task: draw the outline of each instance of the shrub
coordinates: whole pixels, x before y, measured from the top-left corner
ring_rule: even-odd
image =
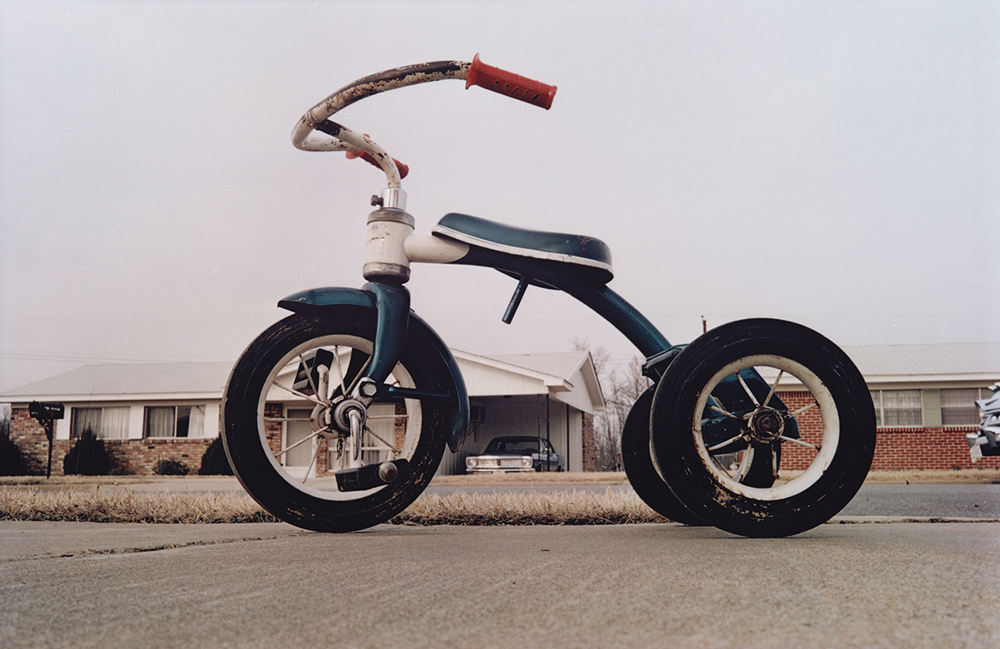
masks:
[[[206,450],[202,458],[199,475],[233,475],[233,471],[225,452],[221,437],[217,437]]]
[[[105,447],[104,442],[95,435],[92,430],[86,429],[64,458],[63,466],[65,475],[108,475],[112,467],[112,460]]]
[[[5,434],[0,434],[0,476],[15,476],[24,474],[24,464],[21,452],[18,446]]]
[[[185,475],[188,473],[188,468],[183,462],[173,459],[161,459],[155,466],[153,470],[155,474],[160,475],[176,476]]]

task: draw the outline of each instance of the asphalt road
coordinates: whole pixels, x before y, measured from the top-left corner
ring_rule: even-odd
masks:
[[[576,527],[432,527],[382,526],[345,536],[310,533],[282,524],[200,525],[131,525],[0,522],[0,647],[163,647],[517,647],[862,648],[939,649],[1000,647],[1000,618],[996,604],[1000,586],[1000,485],[867,485],[837,521],[788,539],[744,539],[713,529],[667,524]],[[229,482],[198,481],[198,489],[225,487]],[[929,522],[962,519],[981,522]]]
[[[578,527],[379,527],[353,534],[327,535],[300,531],[282,524],[234,525],[110,525],[67,523],[0,523],[0,647],[379,647],[623,647],[795,647],[885,647],[913,649],[987,648],[1000,646],[1000,624],[994,600],[1000,589],[1000,523],[938,523],[829,524],[789,539],[741,539],[713,529],[666,524]]]

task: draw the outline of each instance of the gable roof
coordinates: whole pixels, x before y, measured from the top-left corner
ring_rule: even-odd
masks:
[[[922,376],[989,375],[1000,377],[1000,343],[957,343],[953,344],[931,344],[864,346],[852,346],[843,348],[865,376]]]
[[[499,355],[493,355],[489,358],[512,365],[559,377],[569,381],[589,358],[589,352],[583,351],[574,351],[561,353],[523,354]]]
[[[72,401],[87,400],[111,400],[129,397],[154,395],[177,398],[196,395],[220,398],[234,364],[226,362],[182,363],[130,363],[87,365],[14,389],[0,396],[1,400],[22,401],[38,398]],[[547,386],[562,390],[573,390],[572,380],[578,371],[587,366],[590,357],[587,352],[575,352],[532,355],[526,354],[490,357],[455,351],[456,358],[476,364],[487,365],[532,378]],[[588,380],[587,388],[594,389]]]
[[[106,400],[138,395],[189,396],[195,395],[220,397],[233,365],[227,362],[184,363],[124,364],[87,365],[12,390],[0,396],[0,400],[18,402],[37,398],[73,401],[102,399]],[[954,380],[979,381],[985,385],[1000,380],[1000,343],[961,343],[955,344],[852,346],[844,348],[866,378],[875,382],[902,380],[925,382]],[[456,357],[529,376],[557,389],[571,390],[576,372],[582,372],[589,391],[601,390],[587,351],[554,353],[483,356],[455,350]]]
[[[221,396],[233,365],[227,362],[187,362],[189,363],[117,364],[87,365],[15,389],[2,396],[13,401],[18,397],[103,397],[118,397],[140,394],[217,394]]]

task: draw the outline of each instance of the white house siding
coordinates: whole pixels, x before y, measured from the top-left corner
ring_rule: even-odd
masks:
[[[468,445],[458,454],[446,453],[441,472],[464,473],[464,460],[469,453],[481,451],[492,437],[503,435],[546,435],[546,399],[548,395],[548,434],[570,471],[583,468],[582,436],[583,422],[581,411],[591,412],[604,406],[589,356],[578,352],[544,355],[525,355],[501,359],[455,351],[455,356],[474,404],[484,406],[487,414],[485,423],[472,425]],[[23,415],[25,434],[33,442],[45,438],[42,428],[27,417],[27,405],[31,400],[58,401],[66,405],[66,418],[56,422],[56,440],[69,449],[74,409],[92,407],[129,408],[127,437],[121,443],[126,448],[141,451],[150,446],[144,438],[147,406],[203,406],[205,410],[203,430],[189,430],[187,439],[193,442],[214,438],[219,435],[222,390],[230,369],[229,364],[172,364],[87,366],[20,389],[6,396]],[[273,389],[266,401],[288,407],[303,407],[284,391]],[[150,438],[166,450],[172,442],[183,453],[193,452],[177,438]]]
[[[66,413],[63,419],[55,421],[54,435],[56,440],[70,440],[75,411],[79,409],[129,407],[128,440],[139,440],[144,439],[145,407],[178,406],[200,406],[205,408],[203,427],[199,430],[189,429],[188,438],[214,438],[220,433],[220,403],[217,396],[212,395],[212,399],[178,400],[153,400],[134,403],[113,400],[79,403],[66,403]]]
[[[518,373],[504,368],[469,362],[461,357],[457,357],[458,365],[470,394],[480,397],[516,395],[533,395],[546,392],[547,388],[542,378]]]

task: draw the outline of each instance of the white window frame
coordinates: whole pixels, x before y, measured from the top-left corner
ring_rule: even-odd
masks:
[[[124,440],[129,438],[129,424],[131,417],[131,409],[127,406],[88,406],[72,407],[70,427],[70,439],[79,439],[88,427],[98,438],[107,440],[118,439]],[[100,411],[98,419],[92,422],[99,429],[94,431],[94,425],[84,426],[79,419],[86,411]]]
[[[205,421],[207,410],[207,404],[183,404],[181,405],[168,405],[146,406],[144,410],[143,439],[196,439],[204,437]],[[150,435],[152,426],[152,414],[154,410],[168,410],[172,410],[171,430],[169,435]],[[184,427],[183,434],[178,434],[181,421],[185,420],[178,412],[182,409],[186,410],[186,425]]]
[[[923,411],[923,392],[919,389],[897,389],[893,390],[871,390],[871,394],[876,413],[877,428],[894,429],[907,429],[918,430],[924,428]],[[897,408],[886,404],[886,395],[894,394],[901,397],[903,393],[915,393],[919,401],[919,405],[911,409],[901,407]],[[906,412],[908,409],[917,414],[917,423],[886,423],[887,413]]]
[[[978,412],[975,406],[975,401],[984,399],[993,394],[989,388],[941,388],[941,416],[942,426],[948,428],[976,427],[980,424]],[[960,391],[971,393],[965,398],[969,401],[954,405],[945,405],[945,393],[955,393]],[[955,411],[961,409],[963,415],[968,416],[968,421],[959,423],[948,423],[945,417],[946,411]]]

